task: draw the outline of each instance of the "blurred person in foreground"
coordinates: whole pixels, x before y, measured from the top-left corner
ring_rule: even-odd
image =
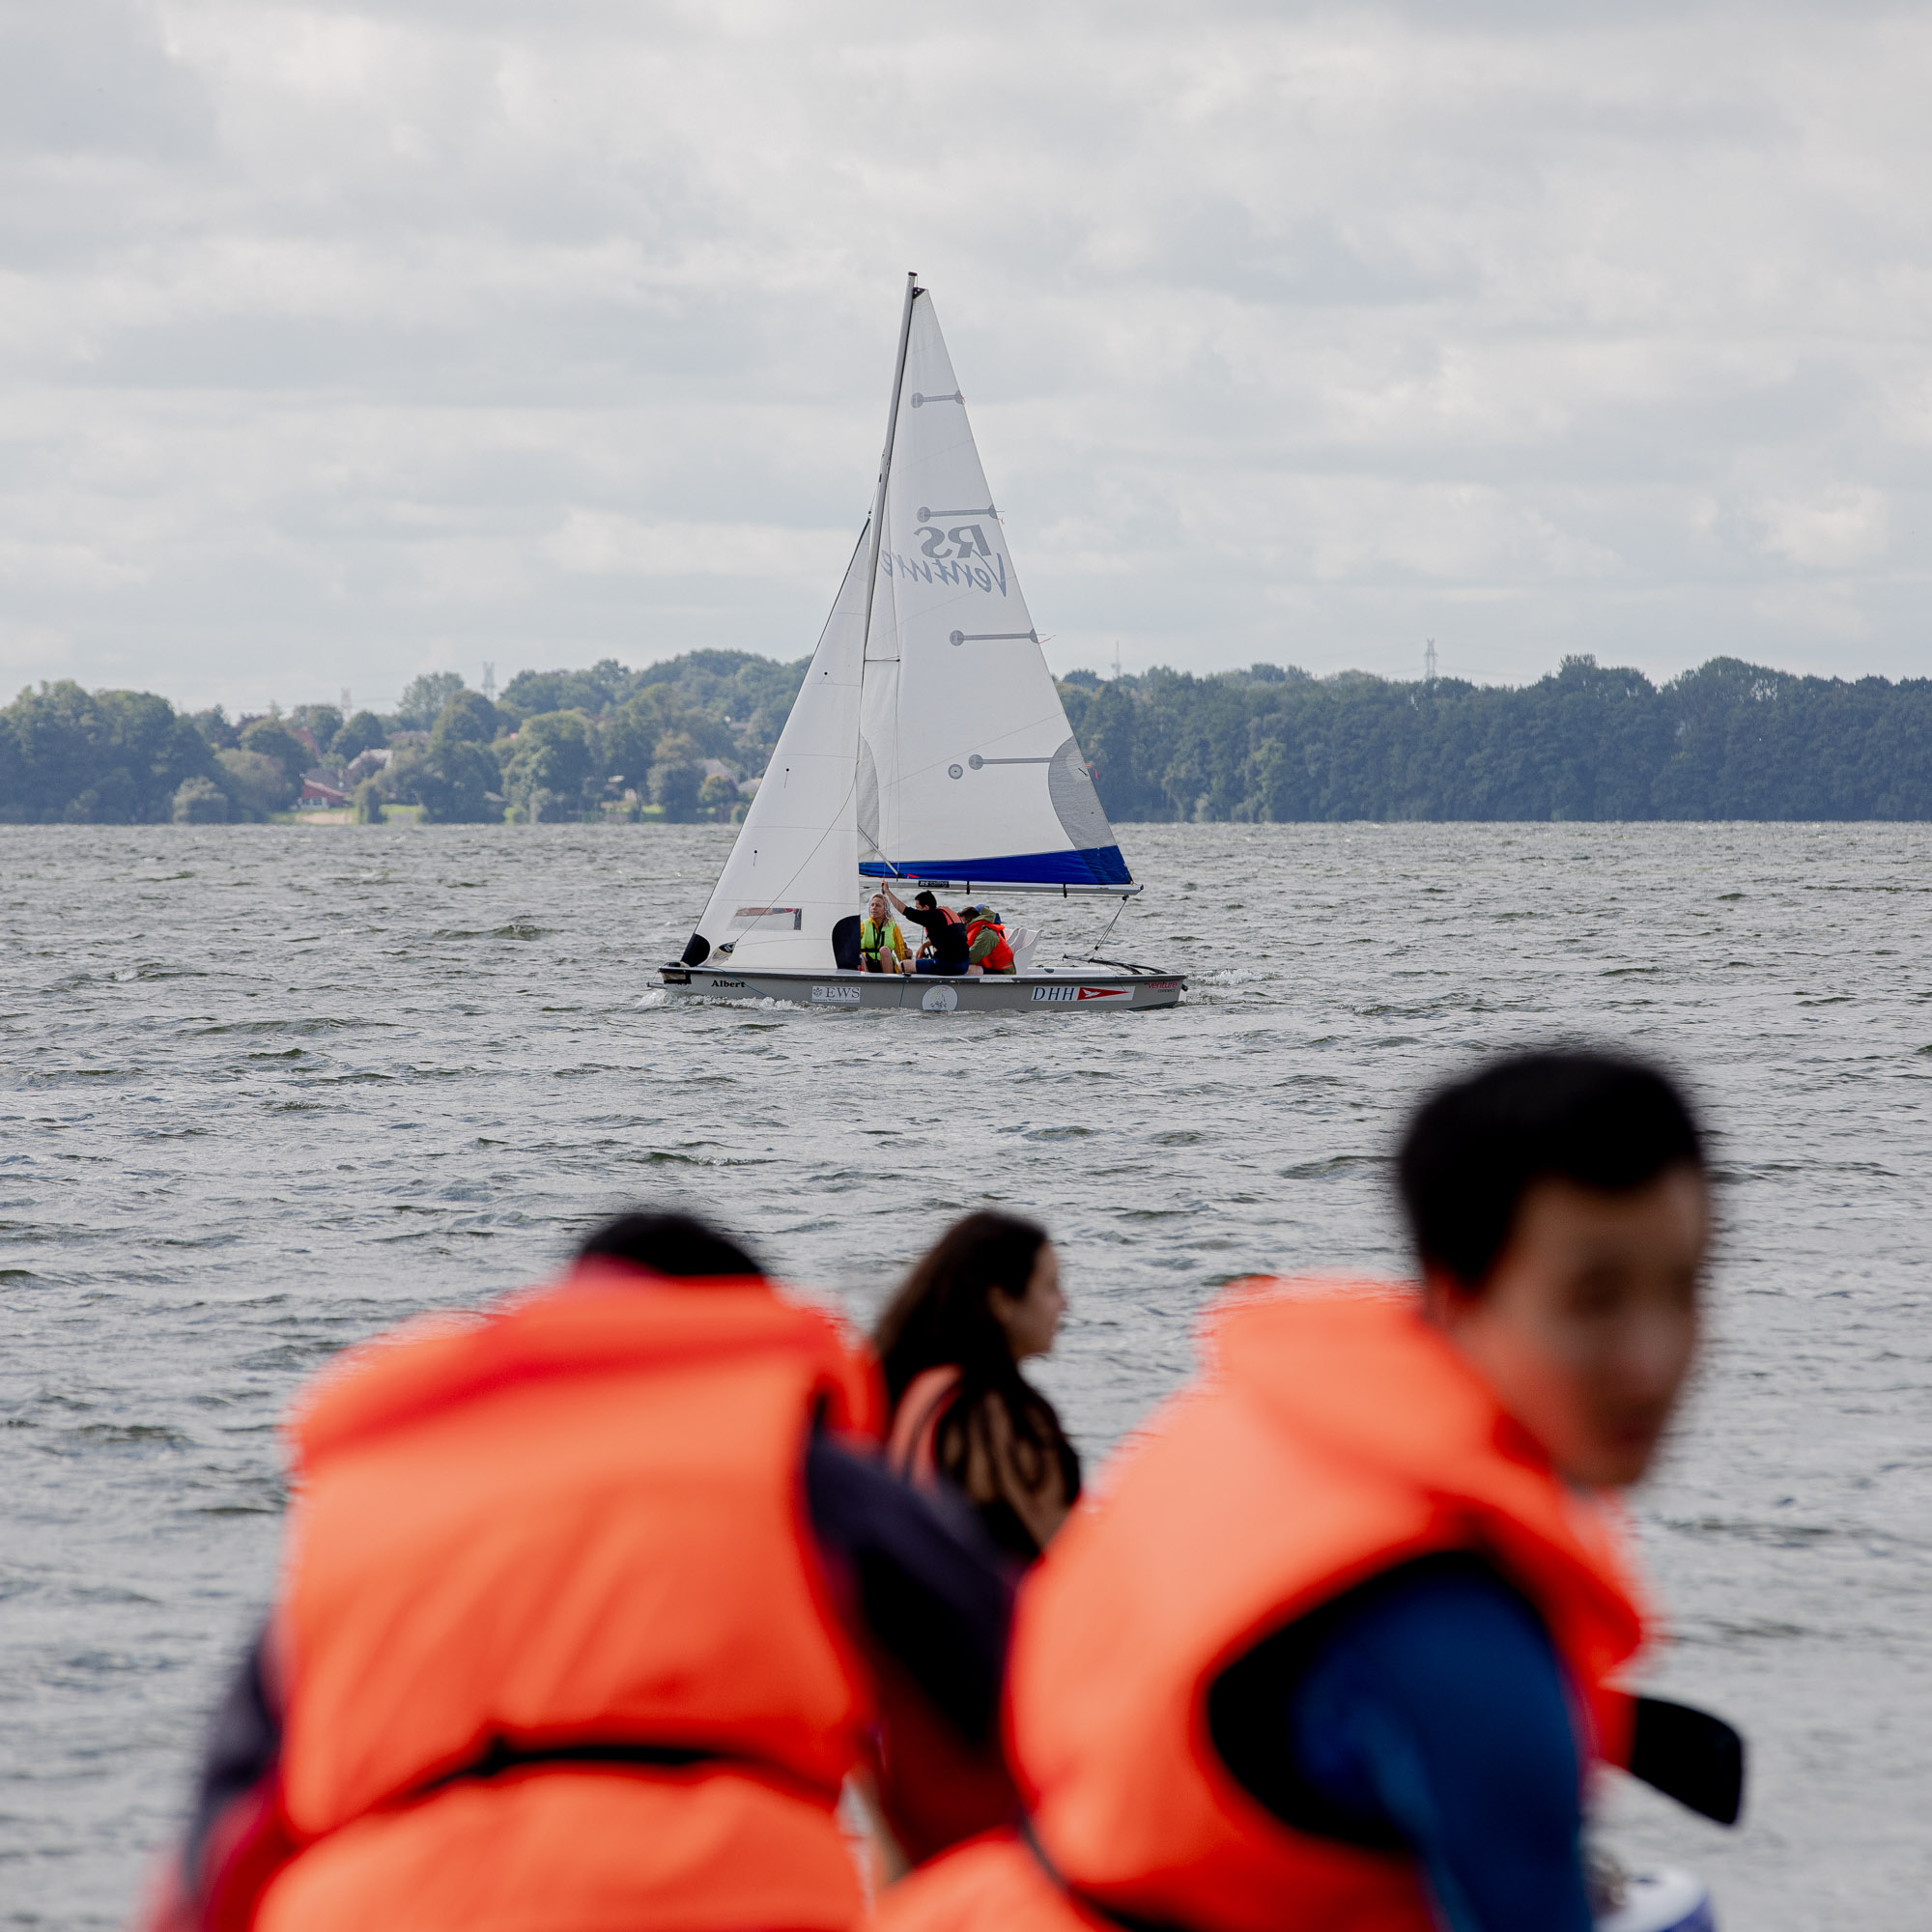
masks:
[[[977,1511],[992,1542],[1022,1564],[1035,1561],[1061,1525],[1080,1493],[1080,1461],[1052,1406],[1019,1374],[1022,1361],[1049,1353],[1065,1309],[1058,1252],[1038,1225],[1002,1212],[980,1211],[963,1217],[916,1264],[875,1325],[874,1338],[891,1409],[888,1457],[895,1473],[924,1488],[945,1483]]]
[[[1231,1293],[1209,1321],[1210,1367],[1120,1460],[1099,1504],[1071,1521],[1026,1582],[1011,1645],[1006,1723],[1027,1816],[1020,1828],[952,1851],[886,1895],[881,1932],[1066,1932],[1114,1924],[1213,1932],[1590,1932],[1581,1811],[1592,1762],[1620,1762],[1713,1816],[1735,1818],[1742,1772],[1740,1741],[1719,1720],[1612,1688],[1647,1633],[1611,1496],[1649,1468],[1694,1355],[1711,1213],[1701,1133],[1673,1085],[1648,1066],[1611,1055],[1568,1051],[1505,1058],[1437,1092],[1412,1118],[1398,1155],[1399,1184],[1422,1274],[1420,1288],[1252,1282]]]
[[[429,1316],[348,1353],[304,1390],[290,1426],[295,1486],[277,1603],[213,1722],[191,1825],[143,1921],[156,1929],[261,1927],[264,1932],[477,1932],[487,1927],[598,1932],[619,1925],[844,1931],[863,1915],[862,1876],[835,1813],[843,1784],[882,1732],[893,1747],[890,1776],[920,1783],[923,1738],[943,1739],[942,1780],[990,1759],[1010,1595],[996,1556],[879,1464],[876,1371],[830,1315],[780,1295],[743,1249],[683,1215],[631,1215],[595,1234],[562,1281],[472,1315]],[[967,1792],[914,1790],[927,1846],[981,1829],[1010,1810],[1003,1775]]]

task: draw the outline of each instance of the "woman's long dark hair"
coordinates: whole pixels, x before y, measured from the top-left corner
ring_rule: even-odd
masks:
[[[1081,1488],[1079,1460],[1051,1404],[1021,1377],[1008,1333],[989,1303],[995,1287],[1015,1300],[1024,1297],[1047,1234],[1033,1222],[997,1212],[980,1211],[962,1218],[917,1263],[876,1323],[873,1337],[894,1411],[918,1375],[936,1367],[957,1367],[956,1392],[939,1420],[933,1442],[934,1463],[953,1480],[963,1482],[976,1433],[984,1441],[984,1405],[997,1400],[1009,1421],[1013,1475],[1031,1492],[1038,1492],[1057,1466],[1063,1495],[1069,1503]],[[991,1503],[988,1525],[997,1541],[1026,1561],[1037,1556],[1040,1547],[1008,1502]]]
[[[987,1386],[1019,1379],[1007,1331],[991,1308],[990,1293],[996,1286],[1015,1300],[1024,1297],[1039,1252],[1048,1240],[1045,1231],[1030,1221],[992,1211],[979,1211],[957,1221],[914,1266],[879,1319],[872,1336],[894,1409],[922,1372],[938,1366],[957,1366],[965,1382]]]

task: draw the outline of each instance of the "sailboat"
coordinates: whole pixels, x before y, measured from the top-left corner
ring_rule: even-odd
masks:
[[[805,679],[735,842],[680,960],[659,970],[671,994],[723,1001],[772,999],[814,1007],[905,1008],[927,1012],[1138,1010],[1178,1005],[1185,979],[1128,961],[1088,959],[1050,970],[1034,967],[1035,934],[1010,914],[1004,921],[1016,971],[958,977],[858,971],[862,908],[882,885],[906,901],[923,888],[949,908],[974,901],[1010,907],[1018,895],[1125,901],[1139,893],[1068,724],[1018,582],[929,294],[908,275],[877,491]]]

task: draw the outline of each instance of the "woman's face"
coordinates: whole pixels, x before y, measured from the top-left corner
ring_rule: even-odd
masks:
[[[1024,1293],[1016,1296],[999,1286],[989,1290],[989,1307],[1005,1330],[1015,1362],[1049,1352],[1067,1304],[1060,1287],[1060,1263],[1052,1242],[1043,1242],[1037,1251]]]

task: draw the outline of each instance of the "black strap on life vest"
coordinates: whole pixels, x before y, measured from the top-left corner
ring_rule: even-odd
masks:
[[[1120,1928],[1120,1932],[1192,1932],[1189,1928],[1178,1921],[1140,1916],[1102,1903],[1068,1883],[1039,1842],[1030,1816],[1023,1814],[1018,1825],[1018,1835],[1043,1873],[1079,1912],[1106,1926]]]
[[[737,1773],[779,1787],[827,1808],[837,1804],[839,1793],[764,1760],[707,1747],[631,1740],[568,1740],[551,1744],[521,1744],[497,1734],[472,1758],[410,1789],[395,1802],[410,1804],[460,1783],[486,1780],[524,1770],[549,1768],[604,1768],[620,1771],[677,1771],[709,1768]]]

